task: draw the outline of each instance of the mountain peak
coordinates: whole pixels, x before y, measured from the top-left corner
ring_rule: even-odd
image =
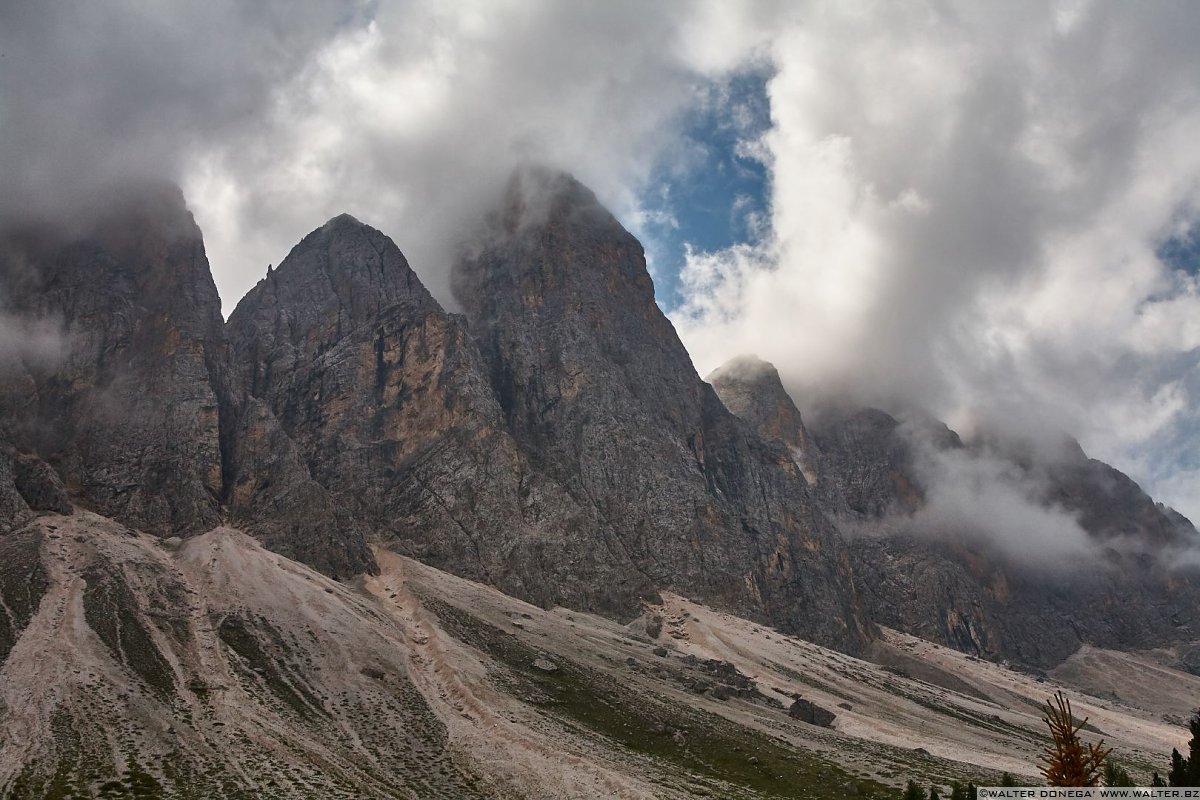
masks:
[[[743,354],[732,358],[711,372],[705,380],[710,383],[717,381],[742,380],[763,380],[779,382],[779,373],[775,366],[770,362],[764,360],[753,354]]]
[[[329,228],[335,226],[369,227],[347,212],[336,215],[326,222],[322,228]]]
[[[641,244],[578,181],[561,173],[534,168],[517,173],[480,249],[456,264],[453,287],[489,367],[491,383],[512,435],[534,462],[564,484],[580,504],[603,520],[604,549],[628,556],[657,586],[713,598],[792,630],[852,649],[861,647],[871,634],[860,618],[848,571],[842,568],[842,547],[827,520],[817,513],[795,462],[738,423],[696,372],[676,332],[657,304]]]
[[[427,310],[439,306],[422,284],[395,243],[383,233],[348,214],[342,214],[332,218],[303,238],[282,261],[242,299],[230,318],[232,322],[254,312],[276,316],[280,311],[294,320],[287,327],[293,334],[312,329],[313,325],[296,325],[296,316],[312,317],[311,322],[332,322],[342,331],[374,319],[385,308],[400,305]]]
[[[810,485],[816,482],[819,453],[794,402],[786,390],[774,365],[753,355],[741,355],[730,360],[709,374],[706,380],[713,386],[721,400],[729,411],[749,424],[763,439],[780,441],[788,446]]]
[[[596,213],[598,217],[615,220],[599,202],[594,193],[568,172],[541,165],[525,165],[514,170],[507,183],[502,208],[502,218],[504,227],[511,232],[532,225],[544,224],[574,212],[584,210]]]

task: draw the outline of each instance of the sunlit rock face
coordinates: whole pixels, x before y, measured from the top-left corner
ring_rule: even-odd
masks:
[[[774,366],[753,356],[743,356],[732,360],[708,376],[705,380],[711,384],[728,410],[746,422],[766,441],[779,441],[788,447],[810,486],[818,485],[818,467],[821,455],[806,427],[799,411],[786,391]]]

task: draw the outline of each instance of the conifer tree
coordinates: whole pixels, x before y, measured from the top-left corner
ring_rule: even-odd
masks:
[[[941,800],[941,798],[936,785],[931,785],[928,796],[928,800]]]
[[[903,795],[903,800],[927,800],[924,790],[913,780],[908,780],[905,791]]]
[[[1186,760],[1187,770],[1187,782],[1180,785],[1191,787],[1200,787],[1200,708],[1189,719],[1189,727],[1192,737],[1189,741],[1189,756]]]
[[[951,788],[950,800],[968,800],[967,790],[968,789],[958,782],[956,781],[952,783]]]
[[[1189,763],[1183,758],[1177,749],[1173,748],[1171,755],[1171,763],[1168,775],[1168,784],[1172,787],[1181,787],[1187,785]]]
[[[1102,782],[1105,787],[1132,787],[1136,785],[1127,771],[1121,766],[1110,760],[1106,762],[1104,770],[1104,776]]]
[[[1052,742],[1040,759],[1045,763],[1041,771],[1050,786],[1071,787],[1096,786],[1101,776],[1105,759],[1112,750],[1103,748],[1103,740],[1098,744],[1085,744],[1078,735],[1087,722],[1087,717],[1077,723],[1072,714],[1070,703],[1060,690],[1044,708],[1044,719],[1050,730]]]

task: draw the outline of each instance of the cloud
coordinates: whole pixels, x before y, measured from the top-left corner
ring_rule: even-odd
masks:
[[[664,134],[671,118],[688,102],[695,76],[684,69],[668,45],[677,36],[674,21],[652,8],[635,15],[621,3],[566,7],[558,3],[476,3],[387,5],[366,25],[333,38],[295,78],[279,87],[261,128],[211,148],[186,184],[202,222],[211,208],[232,216],[233,225],[206,225],[215,265],[233,261],[253,275],[236,278],[251,283],[270,261],[282,256],[280,242],[293,242],[325,217],[345,210],[393,235],[434,294],[448,303],[447,281],[455,237],[492,204],[516,163],[533,160],[572,169],[615,204],[633,208],[635,188],[667,144]],[[669,42],[666,48],[648,46],[652,40]]]
[[[1077,567],[1081,559],[1096,559],[1099,555],[1096,544],[1082,527],[1076,516],[1067,510],[1044,502],[1046,484],[1035,471],[1020,468],[1013,461],[985,448],[938,450],[914,440],[916,447],[915,470],[927,491],[924,505],[903,526],[926,536],[977,538],[1022,566],[1036,568]]]
[[[260,109],[268,104],[274,86],[302,65],[320,43],[355,15],[354,6],[341,3],[304,0],[289,5],[288,14],[271,14],[258,4],[218,0],[211,3],[175,5],[116,0],[100,3],[71,0],[52,4],[6,3],[0,11],[0,127],[0,168],[7,186],[0,207],[3,216],[60,213],[91,201],[115,182],[179,176],[183,160],[195,146],[254,124]]]
[[[814,391],[835,389],[884,406],[918,404],[955,423],[974,416],[1034,434],[1066,431],[1079,437],[1093,454],[1127,468],[1145,464],[1144,449],[1169,429],[1196,445],[1200,428],[1178,429],[1200,397],[1183,377],[1196,372],[1200,300],[1194,278],[1175,272],[1156,255],[1161,244],[1200,203],[1200,52],[1193,45],[1200,28],[1200,8],[1186,3],[1100,4],[1085,3],[904,6],[814,3],[771,40],[775,75],[768,85],[773,125],[760,142],[773,176],[769,233],[760,240],[713,253],[694,252],[681,278],[688,301],[671,316],[702,373],[741,352],[754,352],[775,363],[800,403]],[[1194,508],[1199,487],[1171,482],[1168,471],[1133,470],[1169,501]]]
[[[12,378],[14,374],[21,374],[30,366],[43,369],[54,367],[65,358],[69,349],[68,339],[60,321],[47,318],[32,318],[0,311],[0,377]]]
[[[725,3],[651,4],[620,2],[565,5],[547,0],[490,0],[389,2],[211,3],[170,6],[113,0],[104,3],[8,4],[0,14],[0,118],[5,130],[0,159],[7,185],[0,215],[76,213],[118,180],[165,176],[181,183],[202,228],[227,309],[304,234],[337,213],[349,212],[393,235],[438,298],[448,302],[447,280],[455,235],[496,197],[513,166],[530,160],[570,169],[627,218],[637,220],[641,194],[655,168],[677,156],[682,111],[700,100],[709,78],[733,67],[762,42],[756,13],[732,12]]]

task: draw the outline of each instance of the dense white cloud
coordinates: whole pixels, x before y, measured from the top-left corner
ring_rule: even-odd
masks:
[[[205,226],[213,259],[225,292],[238,295],[299,236],[332,215],[346,210],[392,234],[435,295],[449,305],[448,272],[457,238],[493,199],[516,164],[528,159],[571,170],[631,223],[652,216],[639,200],[651,173],[687,156],[678,138],[681,114],[699,99],[710,76],[737,63],[757,44],[751,33],[730,19],[726,4],[688,7],[623,3],[487,2],[383,4],[369,23],[334,36],[294,78],[278,86],[259,128],[216,142],[189,165],[184,185]],[[732,39],[714,41],[714,25],[724,26]]]
[[[544,161],[576,172],[637,231],[670,224],[658,197],[662,176],[696,168],[695,144],[680,136],[688,109],[732,100],[718,86],[738,70],[768,68],[771,127],[742,148],[763,158],[773,178],[761,239],[717,253],[691,252],[674,321],[702,372],[745,350],[775,362],[801,401],[812,386],[855,392],[875,402],[916,401],[957,422],[983,417],[1025,430],[1062,428],[1078,436],[1089,450],[1132,472],[1190,515],[1200,516],[1197,408],[1200,292],[1195,278],[1172,273],[1154,256],[1157,244],[1200,210],[1200,8],[1190,3],[892,3],[562,2],[543,0],[253,3],[228,0],[182,5],[111,1],[8,4],[0,8],[0,171],[6,182],[0,215],[58,210],[86,199],[117,176],[165,175],[181,183],[202,226],[226,310],[307,231],[345,210],[393,235],[433,292],[445,301],[454,241],[521,160]]]
[[[117,179],[164,176],[181,183],[203,229],[226,310],[303,235],[337,213],[350,212],[392,234],[436,295],[449,302],[446,277],[453,239],[488,201],[516,164],[529,159],[572,170],[628,220],[641,218],[640,195],[653,171],[687,159],[678,135],[682,112],[706,95],[710,79],[741,63],[763,40],[769,5],[749,14],[719,2],[660,4],[620,2],[568,4],[546,0],[420,0],[280,3],[218,2],[180,6],[113,0],[105,3],[7,4],[0,12],[0,125],[0,165],[7,182],[0,215],[76,211]]]
[[[1200,206],[1200,52],[1194,46],[1200,10],[1188,4],[931,4],[924,7],[830,3],[811,6],[800,21],[771,40],[777,74],[768,86],[774,124],[761,141],[773,173],[772,231],[761,242],[723,252],[694,254],[683,276],[689,300],[673,317],[702,371],[746,350],[775,362],[796,395],[833,387],[878,403],[917,402],[956,422],[972,419],[1026,431],[1064,430],[1078,436],[1092,452],[1134,472],[1187,513],[1200,517],[1200,487],[1147,453],[1183,436],[1195,450],[1200,430],[1184,425],[1197,400],[1184,378],[1195,373],[1200,300],[1194,279],[1171,273],[1154,252],[1182,215]]]

